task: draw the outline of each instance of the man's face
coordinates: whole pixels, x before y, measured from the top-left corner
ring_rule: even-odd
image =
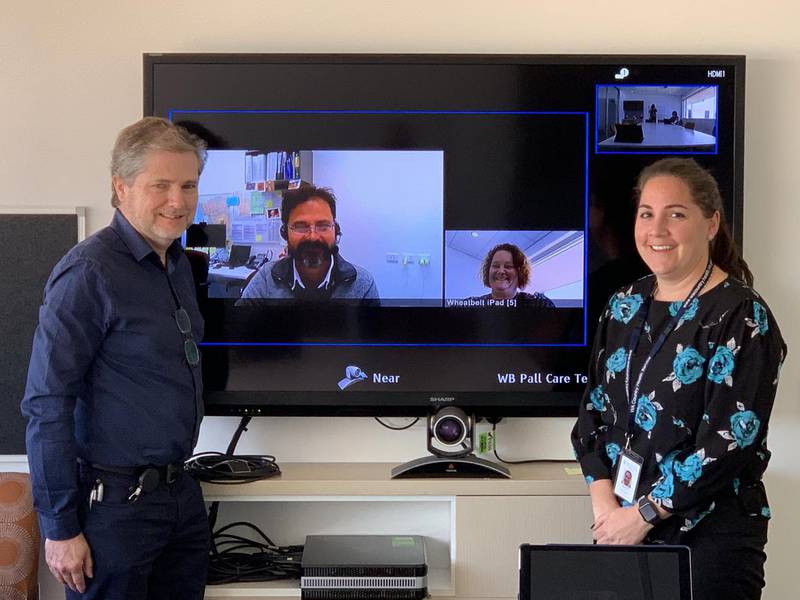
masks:
[[[197,184],[199,175],[199,164],[197,156],[192,152],[176,152],[158,151],[149,155],[142,170],[133,181],[127,182],[116,176],[112,180],[119,202],[119,209],[132,225],[148,242],[158,252],[163,254],[173,241],[183,233],[194,218],[198,200]]]
[[[302,266],[309,268],[318,268],[324,265],[332,255],[335,242],[335,231],[334,218],[329,204],[320,198],[313,196],[306,201],[296,206],[289,215],[288,220],[287,242],[289,254],[295,258]]]

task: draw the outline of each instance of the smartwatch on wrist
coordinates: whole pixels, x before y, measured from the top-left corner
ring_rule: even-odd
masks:
[[[638,510],[644,521],[651,525],[656,525],[662,520],[658,512],[656,505],[645,495],[638,500]]]

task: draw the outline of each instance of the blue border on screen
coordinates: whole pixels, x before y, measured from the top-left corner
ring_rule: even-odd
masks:
[[[719,132],[718,128],[719,122],[720,97],[718,84],[673,84],[631,83],[627,84],[605,83],[603,84],[595,84],[595,154],[604,155],[660,155],[664,156],[683,155],[719,155]],[[715,119],[717,126],[717,133],[715,136],[715,141],[714,150],[706,152],[700,151],[678,151],[674,152],[668,151],[604,151],[599,149],[600,142],[597,138],[597,133],[599,122],[599,88],[604,87],[666,87],[712,87],[716,88],[715,96],[717,103],[717,116]]]
[[[588,263],[589,174],[590,124],[588,111],[510,111],[488,110],[484,111],[420,110],[307,110],[285,109],[256,110],[190,109],[169,109],[166,116],[171,122],[176,114],[398,114],[421,115],[435,114],[470,115],[564,115],[584,117],[585,127],[584,204],[585,209],[584,226],[584,272],[583,321],[584,343],[516,343],[512,344],[492,343],[361,343],[270,342],[200,342],[199,346],[244,347],[433,347],[502,347],[506,348],[519,347],[585,347],[588,333],[587,312],[586,308],[588,289],[586,271]]]
[[[328,343],[306,342],[201,342],[197,345],[204,346],[233,347],[256,347],[260,346],[281,347],[294,347],[299,346],[304,347],[308,346],[313,347],[585,347],[585,344],[575,343],[521,343],[517,344],[489,343],[478,344],[466,343],[395,343],[391,342],[381,343]]]

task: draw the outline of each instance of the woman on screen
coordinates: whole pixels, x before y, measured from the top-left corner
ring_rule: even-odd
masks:
[[[515,244],[503,243],[494,247],[488,252],[481,265],[480,274],[484,285],[490,288],[491,292],[477,298],[483,300],[506,300],[515,299],[518,305],[552,308],[554,303],[543,294],[538,292],[530,293],[519,291],[526,287],[530,281],[531,267],[529,259]]]
[[[712,175],[691,159],[667,158],[646,167],[638,177],[634,236],[638,252],[653,274],[619,290],[608,302],[598,328],[589,373],[590,380],[571,439],[590,491],[594,516],[593,537],[600,544],[672,543],[688,545],[692,551],[694,600],[760,598],[764,580],[765,547],[770,510],[761,479],[770,457],[766,436],[780,369],[787,350],[775,320],[765,301],[751,288],[753,277],[730,236],[718,187]],[[625,472],[632,473],[626,485]]]
[[[681,124],[681,120],[679,116],[678,115],[677,111],[672,111],[672,112],[671,116],[667,119],[666,118],[665,123],[670,124],[682,125]]]

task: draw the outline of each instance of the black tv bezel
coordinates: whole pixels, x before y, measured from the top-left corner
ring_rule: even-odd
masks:
[[[144,53],[143,58],[143,116],[168,116],[164,114],[155,114],[155,70],[159,65],[240,64],[344,64],[516,65],[667,66],[695,66],[712,65],[716,68],[732,69],[734,74],[734,139],[732,153],[732,210],[726,215],[735,240],[742,248],[743,232],[745,81],[746,59],[745,55],[702,55],[656,54],[640,55],[618,54],[487,54],[276,53]],[[379,397],[383,400],[363,405],[338,405],[335,400],[342,397],[332,392],[280,392],[280,402],[264,402],[270,392],[205,391],[205,414],[215,416],[424,416],[453,403],[477,415],[487,417],[569,417],[577,415],[580,394],[572,392],[551,392],[554,401],[547,405],[526,405],[522,402],[531,392],[382,392]],[[493,402],[483,404],[479,398],[493,396]],[[428,405],[419,400],[428,395]],[[391,397],[397,404],[385,404]]]

